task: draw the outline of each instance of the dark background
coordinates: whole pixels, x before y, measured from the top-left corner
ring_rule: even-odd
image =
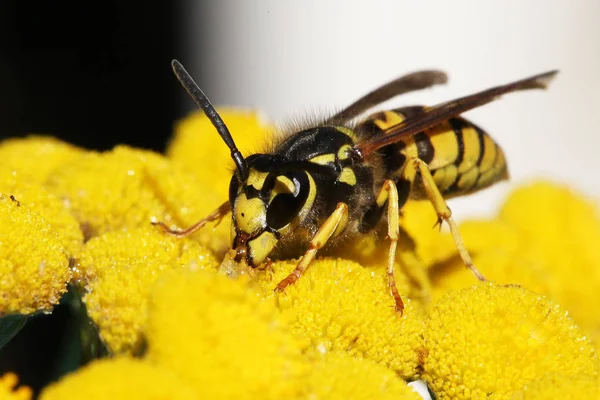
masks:
[[[121,143],[162,151],[170,136],[173,124],[189,108],[187,103],[182,107],[186,96],[171,72],[170,60],[175,57],[184,57],[184,27],[180,21],[179,2],[110,2],[2,1],[0,5],[0,139],[34,133],[52,135],[78,145],[103,151]],[[0,373],[15,371],[24,383],[37,390],[76,365],[78,355],[74,355],[67,366],[61,358],[73,339],[73,313],[64,305],[56,308],[53,314],[33,317],[13,341],[0,350]]]
[[[182,56],[184,27],[178,20],[178,2],[120,2],[2,1],[0,5],[0,137],[20,136],[32,133],[52,134],[75,144],[98,149],[108,149],[119,142],[159,150],[163,149],[178,113],[181,89],[170,70],[170,59]]]

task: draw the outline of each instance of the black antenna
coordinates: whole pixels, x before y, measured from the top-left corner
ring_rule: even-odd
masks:
[[[248,169],[245,160],[236,146],[226,125],[209,100],[179,61],[175,59],[171,62],[173,71],[180,82],[185,89],[192,98],[203,111],[231,151],[231,155],[236,165],[241,180],[246,180],[248,173]]]

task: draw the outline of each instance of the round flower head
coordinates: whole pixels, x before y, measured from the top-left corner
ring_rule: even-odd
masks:
[[[16,374],[10,372],[0,376],[0,399],[5,400],[30,400],[32,397],[32,392],[30,388],[26,386],[17,387],[18,382],[18,378]]]
[[[583,374],[598,375],[598,361],[593,347],[581,330],[569,317],[563,309],[548,299],[520,287],[480,284],[471,288],[450,292],[435,305],[427,321],[424,336],[426,350],[423,367],[423,376],[439,399],[480,399],[493,394],[501,396],[524,387],[524,385],[549,373],[558,373],[571,377]]]
[[[248,288],[245,278],[235,280],[210,271],[174,271],[158,280],[150,299],[147,358],[175,371],[194,387],[200,398],[221,399],[274,399],[293,398],[302,393],[308,365],[302,353],[302,343],[290,333],[285,323],[279,317],[273,302],[265,300]]]
[[[38,182],[33,178],[28,175],[1,164],[0,165],[0,192],[12,195],[22,204],[27,206],[37,213],[43,216],[46,221],[57,231],[70,257],[74,258],[78,258],[81,253],[83,245],[83,236],[78,222],[66,208],[64,204],[57,196],[46,189]]]
[[[317,352],[343,350],[358,358],[366,358],[384,365],[405,379],[418,376],[418,362],[422,346],[423,317],[420,306],[404,296],[405,308],[402,316],[394,309],[394,301],[389,292],[384,271],[375,271],[350,261],[342,259],[325,258],[314,260],[308,271],[294,284],[286,288],[285,292],[273,294],[273,288],[297,266],[295,261],[282,261],[273,263],[274,276],[267,272],[259,275],[259,282],[267,296],[275,296],[279,307],[285,317],[292,321],[292,330],[310,340],[312,349]],[[407,289],[407,285],[399,281],[399,290],[402,295]]]
[[[538,251],[522,238],[513,226],[500,220],[468,221],[460,224],[460,230],[467,248],[471,255],[474,263],[484,274],[487,279],[498,284],[517,284],[544,295],[550,293],[546,283],[547,263],[538,256]],[[432,283],[432,292],[434,302],[438,300],[447,292],[473,286],[477,281],[465,267],[464,262],[455,254],[451,254],[446,260],[440,260],[430,267],[429,271]],[[440,243],[440,247],[444,247],[450,252],[457,248],[448,234]]]
[[[90,238],[112,230],[147,226],[153,221],[159,221],[171,226],[187,227],[208,215],[213,209],[210,203],[211,191],[204,188],[191,173],[176,165],[157,153],[119,146],[109,152],[101,153],[88,153],[66,165],[50,178],[49,185],[51,189],[65,198],[74,214],[85,229],[86,237]],[[208,226],[193,236],[216,251],[225,249],[229,243],[227,223],[217,235]]]
[[[84,150],[49,136],[31,135],[25,138],[13,138],[4,140],[0,142],[0,159],[3,163],[17,170],[25,172],[39,182],[45,182],[52,173],[61,166],[66,164],[83,153]]]
[[[137,359],[120,357],[118,358],[97,360],[45,388],[40,396],[40,400],[75,400],[84,399],[88,400],[105,399],[118,400],[139,399],[160,400],[164,399],[183,400],[189,400],[198,399],[191,387],[187,385],[174,372],[162,367]]]
[[[419,400],[422,398],[391,370],[370,360],[355,358],[343,352],[326,352],[315,364],[305,384],[307,390],[306,399],[361,399]]]
[[[538,262],[545,263],[545,283],[551,296],[569,311],[577,322],[596,336],[600,334],[600,322],[596,305],[600,299],[600,223],[600,214],[597,204],[570,188],[543,181],[519,188],[513,192],[501,209],[499,218],[514,226],[522,241],[537,251],[535,257]]]
[[[200,269],[207,268],[216,270],[217,262],[209,251],[195,241],[168,236],[152,226],[122,231],[114,231],[92,239],[86,243],[83,257],[79,266],[81,277],[85,280],[87,292],[83,298],[89,315],[99,328],[100,336],[111,350],[116,353],[136,350],[141,343],[142,335],[147,323],[147,300],[152,286],[161,273],[168,270],[185,268],[190,269]]]
[[[600,398],[600,380],[596,377],[592,377],[587,375],[569,376],[550,374],[541,378],[526,385],[523,390],[517,391],[508,396],[503,397],[512,400],[574,400]],[[497,397],[492,397],[492,399],[499,399],[502,397]]]
[[[213,204],[214,209],[226,199],[234,165],[231,158],[229,149],[218,134],[210,121],[201,111],[197,111],[179,122],[176,126],[174,136],[167,150],[167,156],[176,163],[180,163],[195,173],[201,186],[221,196],[220,203],[218,201]],[[218,110],[229,130],[239,150],[246,156],[254,152],[264,150],[259,147],[261,143],[268,143],[268,139],[272,134],[272,128],[261,120],[256,112],[238,109],[225,109]]]
[[[71,278],[68,257],[58,234],[43,217],[33,211],[25,205],[21,204],[17,198],[0,193],[0,315],[11,313],[27,314],[40,310],[50,310],[54,304],[58,303],[61,296],[66,290],[66,284]]]

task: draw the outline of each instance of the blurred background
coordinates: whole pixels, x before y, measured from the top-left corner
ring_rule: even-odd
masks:
[[[562,70],[548,92],[537,91],[506,96],[503,100],[470,112],[466,116],[490,132],[507,153],[512,180],[467,198],[449,202],[458,220],[492,212],[511,186],[533,177],[544,176],[571,183],[593,196],[600,196],[598,149],[600,118],[600,2],[547,0],[480,2],[475,0],[402,1],[317,0],[271,1],[222,0],[218,1],[177,1],[139,4],[111,1],[99,3],[0,1],[0,138],[36,133],[51,134],[87,148],[106,149],[120,143],[162,151],[171,135],[173,123],[195,107],[171,74],[170,59],[179,58],[215,104],[258,108],[275,123],[314,114],[327,116],[378,85],[407,72],[427,68],[439,68],[450,74],[450,84],[393,100],[382,108],[414,104],[433,104],[551,69]],[[17,371],[27,383],[36,387],[53,378],[47,372],[65,339],[60,327],[70,318],[58,308],[52,319],[36,318],[14,342],[0,351],[0,373],[9,368]],[[45,332],[33,342],[26,335]]]

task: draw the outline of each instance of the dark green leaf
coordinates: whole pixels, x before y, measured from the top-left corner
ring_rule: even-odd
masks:
[[[5,345],[22,329],[26,322],[28,316],[17,314],[12,315],[7,315],[3,317],[0,317],[0,349]]]

